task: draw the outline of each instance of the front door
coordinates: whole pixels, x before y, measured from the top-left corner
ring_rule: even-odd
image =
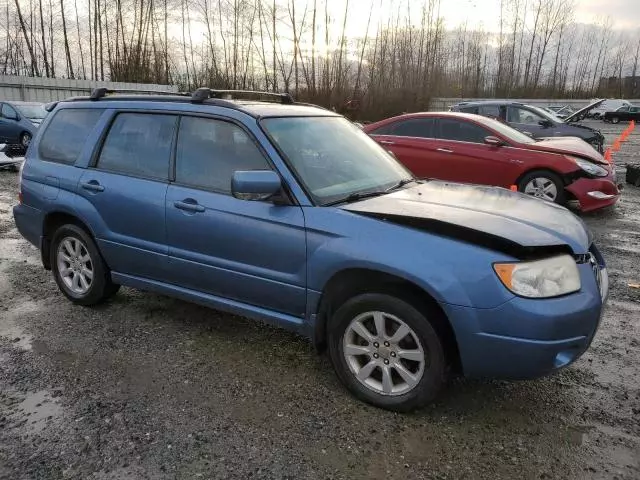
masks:
[[[496,136],[496,134],[475,123],[463,119],[448,117],[439,117],[435,119],[434,133],[438,140],[437,158],[442,170],[442,179],[469,183],[473,183],[509,187],[517,176],[518,166],[511,161],[512,148],[507,146],[498,146],[486,144],[484,139],[488,136]]]
[[[522,132],[535,138],[554,136],[554,132],[551,128],[543,126],[540,122],[544,122],[548,120],[534,111],[522,106],[517,106],[509,105],[507,108],[507,123],[512,127]]]
[[[294,316],[304,316],[306,303],[306,240],[304,216],[301,207],[237,199],[231,195],[231,179],[234,171],[271,169],[270,165],[250,135],[238,125],[219,119],[186,116],[181,119],[177,142],[175,165],[175,182],[169,186],[166,198],[167,235],[169,247],[169,264],[174,282],[187,288]]]
[[[167,279],[166,271],[168,248],[166,242],[165,215],[165,198],[167,190],[172,141],[177,123],[178,116],[146,113],[120,113],[115,117],[103,145],[95,166],[86,169],[79,181],[78,192],[88,203],[80,202],[78,208],[86,209],[82,216],[94,216],[94,232],[102,252],[113,271],[144,278],[162,281]]]

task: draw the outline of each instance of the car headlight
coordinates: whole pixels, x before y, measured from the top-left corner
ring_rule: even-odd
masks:
[[[511,263],[497,263],[493,266],[497,275],[506,288],[517,295],[529,298],[550,298],[578,291],[581,287],[579,272],[574,258],[569,255],[561,255],[541,260]]]
[[[610,173],[604,168],[594,163],[575,157],[571,156],[567,156],[567,158],[574,162],[581,169],[591,175],[599,177],[605,177]]]

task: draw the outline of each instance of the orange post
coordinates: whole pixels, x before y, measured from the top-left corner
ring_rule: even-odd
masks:
[[[511,191],[517,192],[518,190],[518,189],[517,185],[511,185],[510,188]]]
[[[604,154],[604,159],[608,161],[610,164],[612,161],[612,159],[611,148],[607,148]]]

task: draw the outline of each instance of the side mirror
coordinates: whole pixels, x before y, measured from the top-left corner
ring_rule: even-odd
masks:
[[[504,142],[499,138],[494,136],[488,136],[484,138],[484,143],[488,145],[497,146],[495,147],[503,146]]]
[[[539,125],[543,127],[544,128],[548,128],[552,126],[552,122],[548,120],[544,119],[546,120],[543,120],[539,121]]]
[[[267,200],[276,195],[280,192],[282,185],[280,177],[276,172],[269,170],[257,170],[253,171],[235,171],[232,177],[231,184],[231,191],[233,196],[238,199],[254,201],[262,201]]]

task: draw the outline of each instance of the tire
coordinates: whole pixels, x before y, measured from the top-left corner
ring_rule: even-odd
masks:
[[[539,198],[556,203],[560,205],[565,205],[566,201],[566,196],[563,183],[560,177],[553,172],[544,170],[535,170],[524,175],[518,183],[518,191]],[[552,197],[543,192],[549,185],[549,181],[555,189],[555,195]],[[539,189],[535,194],[530,188]],[[549,192],[554,191],[550,187]]]
[[[50,254],[52,271],[55,280],[62,293],[73,303],[86,306],[96,305],[103,302],[115,294],[119,289],[119,285],[114,284],[111,279],[109,270],[92,238],[81,228],[72,224],[67,224],[58,228],[52,238]],[[71,260],[63,260],[63,254]]]
[[[611,117],[611,123],[614,124],[618,124],[620,121],[619,117]]]
[[[423,406],[433,400],[441,390],[446,379],[447,363],[442,340],[425,314],[408,302],[400,298],[385,294],[369,293],[355,296],[342,305],[329,320],[328,331],[328,340],[330,359],[339,379],[355,397],[374,406],[389,410],[404,412]],[[386,333],[381,336],[374,335],[376,322],[374,315],[383,315]],[[353,328],[357,322],[366,328],[370,336],[368,341]],[[408,333],[394,341],[394,336],[399,334],[401,324],[409,329]],[[360,381],[355,374],[359,370],[365,379]],[[356,345],[356,354],[346,356],[344,351],[352,352]],[[383,338],[391,342],[388,348],[384,343]],[[408,372],[411,376],[406,381],[404,376]],[[422,362],[409,359],[414,358],[422,358]],[[361,368],[373,364],[373,368]],[[403,376],[398,372],[404,368]],[[347,351],[346,345],[353,347]],[[385,370],[390,373],[383,376]],[[385,377],[388,381],[383,383]]]
[[[27,132],[23,132],[20,136],[19,138],[19,142],[23,147],[27,148],[29,145],[32,138],[31,134]]]

